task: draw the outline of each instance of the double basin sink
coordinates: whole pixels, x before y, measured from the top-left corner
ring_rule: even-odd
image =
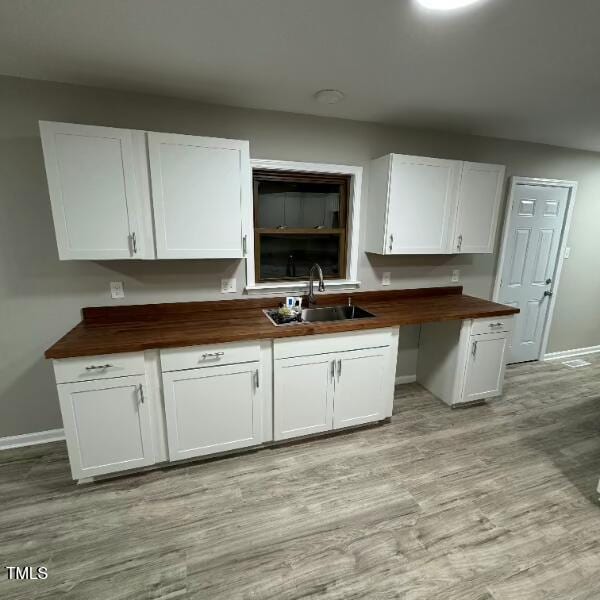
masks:
[[[336,306],[319,308],[307,308],[303,309],[297,318],[280,322],[278,322],[278,310],[264,310],[265,314],[273,324],[277,326],[284,325],[291,325],[304,323],[335,322],[368,318],[373,318],[375,315],[357,306],[351,305]]]

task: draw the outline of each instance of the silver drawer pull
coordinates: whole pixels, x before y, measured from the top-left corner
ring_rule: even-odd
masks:
[[[143,404],[144,404],[145,400],[145,398],[142,384],[139,384],[138,389],[140,402]]]
[[[494,328],[500,327],[504,326],[504,323],[500,322],[496,323],[489,324],[489,327]]]
[[[223,355],[224,357],[224,352],[215,352],[211,353],[206,353],[202,354],[202,360],[205,360],[211,358],[220,359]]]
[[[93,365],[85,367],[86,371],[99,370],[104,370],[108,368],[112,368],[114,366],[111,364],[108,364],[104,365]]]

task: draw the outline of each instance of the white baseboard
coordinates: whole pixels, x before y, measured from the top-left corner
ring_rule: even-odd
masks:
[[[415,375],[408,375],[400,376],[395,378],[395,384],[398,385],[412,383],[416,382],[417,378],[415,373]]]
[[[544,361],[551,361],[591,354],[600,353],[600,345],[597,346],[587,347],[545,354],[544,357]]]
[[[0,438],[0,450],[34,445],[63,440],[65,439],[64,429],[58,429],[50,430]]]

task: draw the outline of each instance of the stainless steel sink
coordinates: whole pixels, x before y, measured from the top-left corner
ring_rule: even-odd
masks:
[[[366,318],[372,318],[376,316],[357,306],[351,305],[344,305],[338,306],[318,308],[308,308],[301,311],[300,319],[285,323],[277,323],[274,318],[276,311],[264,311],[266,315],[274,325],[291,325],[304,323],[331,322],[361,319]]]

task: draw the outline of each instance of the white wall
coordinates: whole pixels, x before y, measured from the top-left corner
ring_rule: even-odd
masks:
[[[572,258],[565,264],[563,287],[559,292],[549,351],[600,344],[600,316],[596,308],[600,284],[595,258],[600,255],[600,237],[596,232],[600,217],[600,155],[531,144],[388,127],[372,124],[281,113],[212,106],[167,98],[0,77],[0,324],[0,437],[61,427],[56,393],[49,363],[43,359],[43,351],[79,321],[82,306],[114,304],[108,293],[109,280],[123,280],[128,304],[224,298],[219,291],[221,277],[237,277],[238,290],[244,287],[243,265],[240,261],[58,262],[37,123],[43,119],[192,134],[250,139],[252,157],[365,165],[365,191],[368,185],[368,161],[390,151],[507,164],[508,174],[573,179],[581,183],[571,236]],[[360,252],[359,277],[365,289],[378,289],[383,271],[392,271],[392,289],[449,284],[451,269],[461,268],[466,293],[490,298],[496,256],[425,257],[378,257]],[[404,332],[399,361],[399,374],[413,374],[418,328]],[[362,220],[368,218],[369,202],[364,196]]]

